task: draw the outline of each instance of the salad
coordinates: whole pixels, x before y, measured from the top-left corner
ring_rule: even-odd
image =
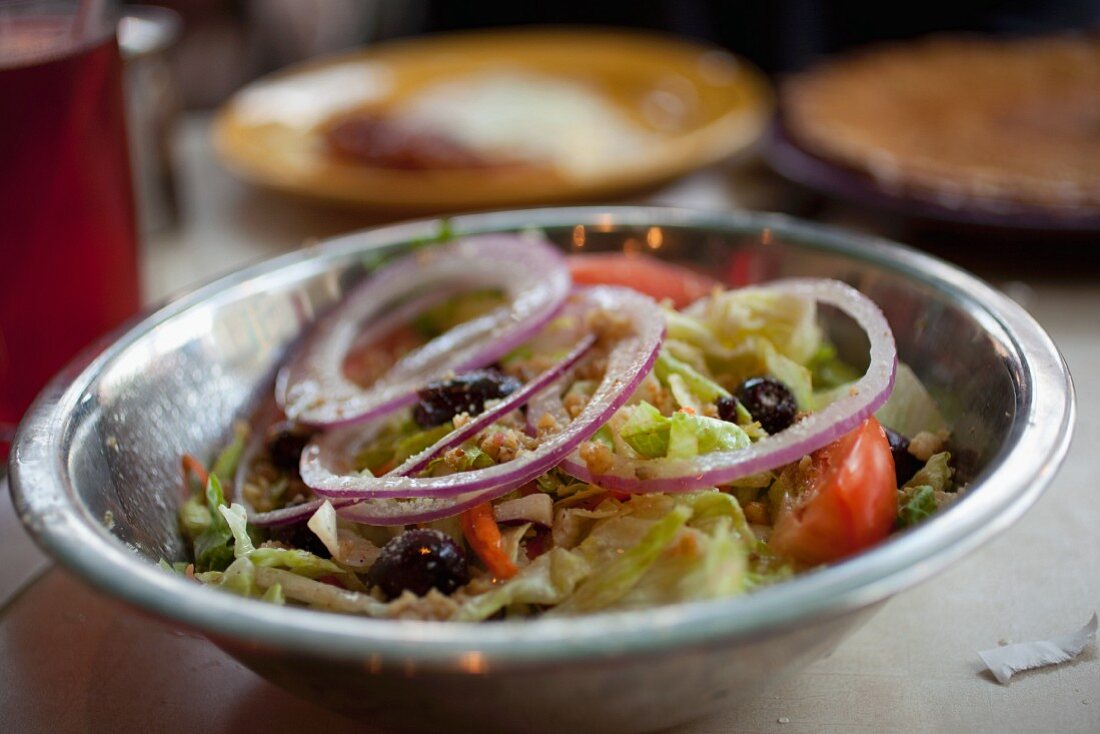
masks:
[[[528,235],[481,235],[427,245],[381,266],[313,325],[282,367],[272,393],[209,466],[192,456],[183,456],[184,495],[178,518],[193,556],[163,567],[207,585],[266,601],[376,617],[464,621],[581,614],[735,596],[856,554],[925,519],[956,497],[947,427],[933,399],[908,367],[898,362],[893,336],[880,310],[857,290],[835,280],[794,279],[728,290],[706,276],[644,256],[605,254],[565,257],[544,239]],[[819,320],[822,308],[845,315],[866,334],[867,352],[844,362]]]

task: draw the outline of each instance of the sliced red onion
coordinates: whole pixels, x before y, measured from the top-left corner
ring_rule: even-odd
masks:
[[[589,334],[584,336],[562,360],[465,424],[453,430],[430,447],[409,458],[402,464],[389,472],[391,476],[412,476],[426,469],[433,460],[449,449],[458,446],[509,413],[525,405],[532,397],[548,387],[570,370],[596,344],[596,336]],[[356,454],[357,449],[372,440],[387,419],[383,417],[367,423],[329,431],[316,439],[317,457],[326,472],[327,482],[331,484],[331,476],[346,474],[353,470],[345,459]],[[316,475],[313,462],[307,467],[303,461],[303,476],[309,476],[308,484]],[[312,487],[324,496],[331,496],[324,479],[317,479],[319,487]],[[372,497],[406,496],[400,489],[372,495]],[[355,500],[364,498],[354,494]]]
[[[258,526],[285,526],[308,520],[325,500],[316,499],[300,504],[260,513],[253,510],[243,495],[243,488],[254,459],[264,448],[266,430],[282,417],[282,411],[272,398],[268,398],[256,413],[251,423],[253,427],[249,440],[239,460],[235,476],[231,486],[230,501],[244,506],[248,513],[248,523]],[[351,501],[336,500],[333,505],[338,508],[351,503]]]
[[[573,367],[596,343],[595,335],[590,334],[583,337],[562,360],[527,383],[520,389],[502,399],[499,403],[450,433],[430,448],[409,459],[392,472],[400,476],[412,476],[426,469],[431,462],[445,451],[461,444],[504,416],[524,405],[533,397],[547,388]]]
[[[284,370],[277,398],[290,419],[317,426],[345,425],[389,412],[415,401],[415,391],[429,381],[447,374],[482,367],[501,357],[532,336],[559,310],[570,290],[570,277],[561,255],[549,242],[513,235],[482,235],[415,252],[375,272],[331,312],[321,319]],[[383,377],[364,389],[344,375],[343,363],[350,348],[356,343],[364,326],[380,319],[385,323],[371,327],[379,333],[417,314],[416,305],[432,299],[434,293],[459,289],[466,292],[494,287],[503,291],[511,303],[457,326],[401,358]],[[405,305],[394,305],[405,299],[413,299]]]
[[[602,426],[628,399],[652,366],[664,337],[664,319],[660,308],[650,298],[626,289],[610,287],[595,287],[586,291],[583,296],[592,308],[605,309],[624,316],[629,320],[633,333],[620,339],[608,352],[606,373],[588,403],[576,418],[548,437],[536,451],[520,455],[511,461],[486,468],[439,477],[406,477],[392,472],[382,477],[333,473],[331,463],[336,457],[316,443],[304,450],[301,470],[302,478],[320,495],[337,498],[368,497],[354,505],[340,509],[341,516],[354,521],[377,525],[396,525],[428,521],[452,515],[470,507],[506,494],[550,469]]]
[[[896,347],[890,327],[879,308],[870,300],[846,284],[832,280],[790,279],[759,286],[759,290],[805,297],[834,306],[850,316],[867,333],[870,344],[870,362],[866,373],[850,387],[846,394],[825,408],[804,418],[782,432],[764,438],[744,450],[710,453],[688,460],[616,458],[610,470],[598,474],[591,471],[576,451],[560,463],[562,469],[580,480],[609,489],[635,493],[686,491],[721,485],[749,475],[789,464],[826,445],[855,428],[883,404],[891,393],[897,362]],[[539,414],[556,410],[561,401],[544,392],[529,407],[529,418],[536,419]]]

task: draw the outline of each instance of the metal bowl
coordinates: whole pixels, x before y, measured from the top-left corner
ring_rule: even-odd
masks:
[[[658,730],[740,702],[833,649],[893,595],[958,561],[1017,519],[1049,483],[1068,448],[1074,414],[1073,390],[1066,366],[1051,340],[1026,312],[990,286],[940,261],[891,243],[772,215],[641,208],[570,208],[469,215],[450,220],[457,234],[541,228],[565,249],[643,251],[693,264],[735,283],[797,275],[826,276],[848,281],[879,303],[893,326],[901,354],[939,400],[953,427],[959,471],[970,483],[962,500],[923,525],[850,560],[741,598],[579,618],[474,625],[367,619],[271,605],[196,585],[156,568],[156,560],[186,557],[176,523],[180,453],[211,454],[228,437],[229,427],[270,384],[272,371],[306,323],[343,294],[380,257],[438,233],[440,221],[421,221],[346,236],[230,275],[171,303],[115,337],[101,353],[70,366],[38,399],[19,430],[11,460],[11,484],[20,517],[42,546],[89,583],[154,615],[202,632],[253,670],[288,689],[386,728],[429,730],[624,732]],[[842,346],[859,342],[838,318],[831,329]]]

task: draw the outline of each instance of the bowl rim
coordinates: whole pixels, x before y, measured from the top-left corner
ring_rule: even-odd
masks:
[[[274,285],[283,278],[297,280],[348,256],[432,236],[444,226],[442,219],[424,219],[348,234],[241,269],[198,288],[108,336],[58,374],[36,400],[20,425],[10,456],[10,487],[19,517],[40,546],[86,582],[145,611],[202,632],[226,645],[257,649],[271,648],[379,666],[398,664],[462,672],[596,660],[626,654],[654,654],[673,648],[768,637],[817,618],[832,618],[878,602],[925,579],[977,548],[1014,523],[1050,484],[1069,447],[1076,410],[1073,385],[1067,365],[1042,327],[1020,306],[979,279],[946,262],[891,241],[771,213],[703,211],[646,206],[587,206],[506,211],[463,215],[446,220],[455,235],[582,224],[597,227],[687,227],[734,235],[768,231],[801,247],[842,254],[914,278],[949,295],[1011,351],[1005,364],[1014,365],[1017,417],[994,464],[972,482],[979,490],[918,528],[844,562],[750,594],[729,599],[592,615],[579,619],[539,619],[481,625],[403,620],[380,620],[268,604],[204,587],[166,573],[131,551],[78,503],[69,473],[68,450],[82,398],[108,366],[149,331],[195,307],[216,305],[244,283]]]

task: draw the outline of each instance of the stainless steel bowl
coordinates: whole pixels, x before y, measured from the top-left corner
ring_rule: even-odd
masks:
[[[89,583],[150,613],[202,632],[253,670],[296,693],[396,729],[607,732],[654,731],[737,703],[830,651],[893,595],[959,560],[1016,520],[1050,482],[1068,447],[1075,409],[1068,369],[1050,339],[1027,313],[988,285],[938,260],[897,245],[772,215],[637,208],[571,208],[470,215],[450,220],[458,234],[540,227],[567,250],[645,249],[662,257],[690,262],[735,282],[798,275],[835,277],[857,286],[881,305],[894,328],[901,354],[939,399],[953,425],[960,471],[970,482],[963,499],[924,525],[851,560],[742,598],[580,618],[479,625],[383,621],[273,606],[195,585],[155,568],[155,560],[185,558],[174,514],[179,497],[178,458],[183,451],[209,456],[227,437],[229,427],[264,389],[287,347],[314,315],[340,297],[381,254],[396,252],[438,231],[439,221],[423,221],[350,235],[233,274],[177,300],[115,337],[98,356],[73,365],[42,394],[21,426],[11,459],[11,485],[21,518],[42,546]],[[841,345],[859,342],[838,318],[832,328]]]

